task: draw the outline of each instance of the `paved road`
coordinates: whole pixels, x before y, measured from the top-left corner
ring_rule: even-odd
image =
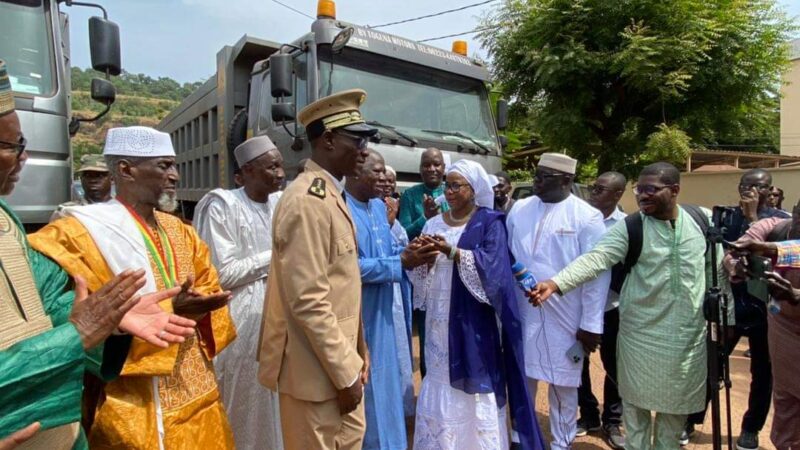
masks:
[[[739,434],[742,416],[746,410],[750,379],[749,368],[749,359],[743,356],[743,352],[747,349],[747,341],[743,338],[730,358],[732,383],[731,396],[732,422],[735,448],[735,441]],[[703,426],[698,428],[686,450],[712,450],[710,410]],[[540,425],[545,435],[545,439],[549,444],[550,438],[546,385],[538,388],[536,409]],[[574,450],[605,450],[610,448],[603,439],[602,431],[575,439]],[[596,351],[592,356],[591,365],[592,384],[596,395],[602,404],[602,383],[605,373],[602,369],[602,364]],[[771,450],[775,448],[769,440],[769,433],[772,421],[772,410],[764,428],[759,436],[760,449]],[[418,370],[415,370],[415,386],[418,394],[420,379]],[[414,335],[415,366],[418,361],[416,357],[418,353],[418,340]],[[413,420],[409,422],[409,442],[412,442]],[[721,396],[721,401],[724,406],[724,397]],[[723,418],[723,428],[725,427]]]

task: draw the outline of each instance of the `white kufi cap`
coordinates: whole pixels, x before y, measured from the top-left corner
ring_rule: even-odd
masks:
[[[543,153],[539,162],[538,167],[545,167],[569,174],[574,175],[576,172],[577,162],[578,161],[564,154],[556,153]]]
[[[272,150],[277,149],[276,145],[266,136],[258,136],[246,140],[246,141],[238,145],[234,150],[235,159],[240,168],[247,163]]]
[[[103,155],[109,155],[139,157],[149,158],[160,157],[175,157],[175,152],[169,134],[154,129],[149,127],[137,126],[120,128],[112,128],[108,130],[106,137]]]

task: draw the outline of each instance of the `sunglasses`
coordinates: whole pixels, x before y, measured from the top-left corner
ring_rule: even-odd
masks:
[[[358,150],[362,150],[367,147],[368,137],[351,134],[343,131],[335,131],[335,133],[346,137],[352,139],[355,143],[355,145]]]
[[[566,174],[560,173],[556,173],[542,172],[538,171],[533,174],[533,178],[542,180],[562,177],[568,175]]]
[[[14,143],[5,141],[0,141],[0,148],[13,149],[15,152],[18,159],[25,150],[27,145],[27,141],[25,137],[21,136],[18,141],[19,142]]]
[[[638,184],[633,187],[633,193],[636,195],[646,194],[649,195],[653,195],[666,188],[670,188],[676,185],[670,184],[661,186],[651,185],[640,185]]]

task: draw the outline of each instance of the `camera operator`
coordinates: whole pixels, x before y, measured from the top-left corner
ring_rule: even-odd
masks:
[[[765,303],[749,294],[745,282],[732,285],[735,308],[735,333],[728,343],[727,353],[731,352],[742,336],[748,336],[751,355],[750,370],[752,375],[747,410],[742,418],[741,433],[737,441],[737,449],[742,450],[756,450],[758,446],[758,434],[764,425],[769,411],[771,392],[771,372],[767,333],[767,315]],[[739,206],[734,208],[725,225],[725,241],[735,241],[744,235],[752,223],[768,218],[790,218],[789,214],[784,211],[768,206],[767,202],[772,184],[772,176],[765,169],[750,169],[742,175],[738,188],[740,196]],[[688,437],[694,430],[694,425],[704,423],[705,410],[688,416],[685,434],[682,438],[682,444],[688,443]]]
[[[790,239],[800,239],[800,203],[793,208],[792,219],[770,218],[754,223],[735,246],[735,250],[725,258],[725,267],[736,274],[731,278],[741,278],[743,273],[748,273],[745,255],[763,255],[772,259],[776,271],[766,272],[763,279],[769,287],[770,296],[779,301],[780,311],[776,314],[768,313],[769,347],[772,360],[774,412],[771,439],[778,450],[800,449],[800,385],[795,381],[800,369],[800,245],[797,241],[785,242]]]

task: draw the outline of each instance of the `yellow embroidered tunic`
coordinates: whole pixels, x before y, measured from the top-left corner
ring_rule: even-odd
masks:
[[[198,323],[196,334],[182,344],[160,349],[135,337],[119,378],[105,385],[89,436],[91,449],[123,448],[128,449],[234,449],[233,437],[218,392],[211,359],[235,338],[235,331],[227,307],[215,311]],[[77,218],[68,217],[52,223],[29,237],[32,246],[56,261],[72,276],[80,275],[86,279],[90,290],[95,291],[114,276],[88,231]],[[216,271],[212,265],[208,248],[191,227],[171,215],[156,212],[156,219],[168,238],[175,256],[178,282],[193,274],[195,278],[194,288],[203,295],[221,291]],[[167,286],[151,255],[151,266],[159,291]],[[160,305],[171,312],[171,301],[166,300]],[[159,440],[159,427],[163,430],[163,440]]]

